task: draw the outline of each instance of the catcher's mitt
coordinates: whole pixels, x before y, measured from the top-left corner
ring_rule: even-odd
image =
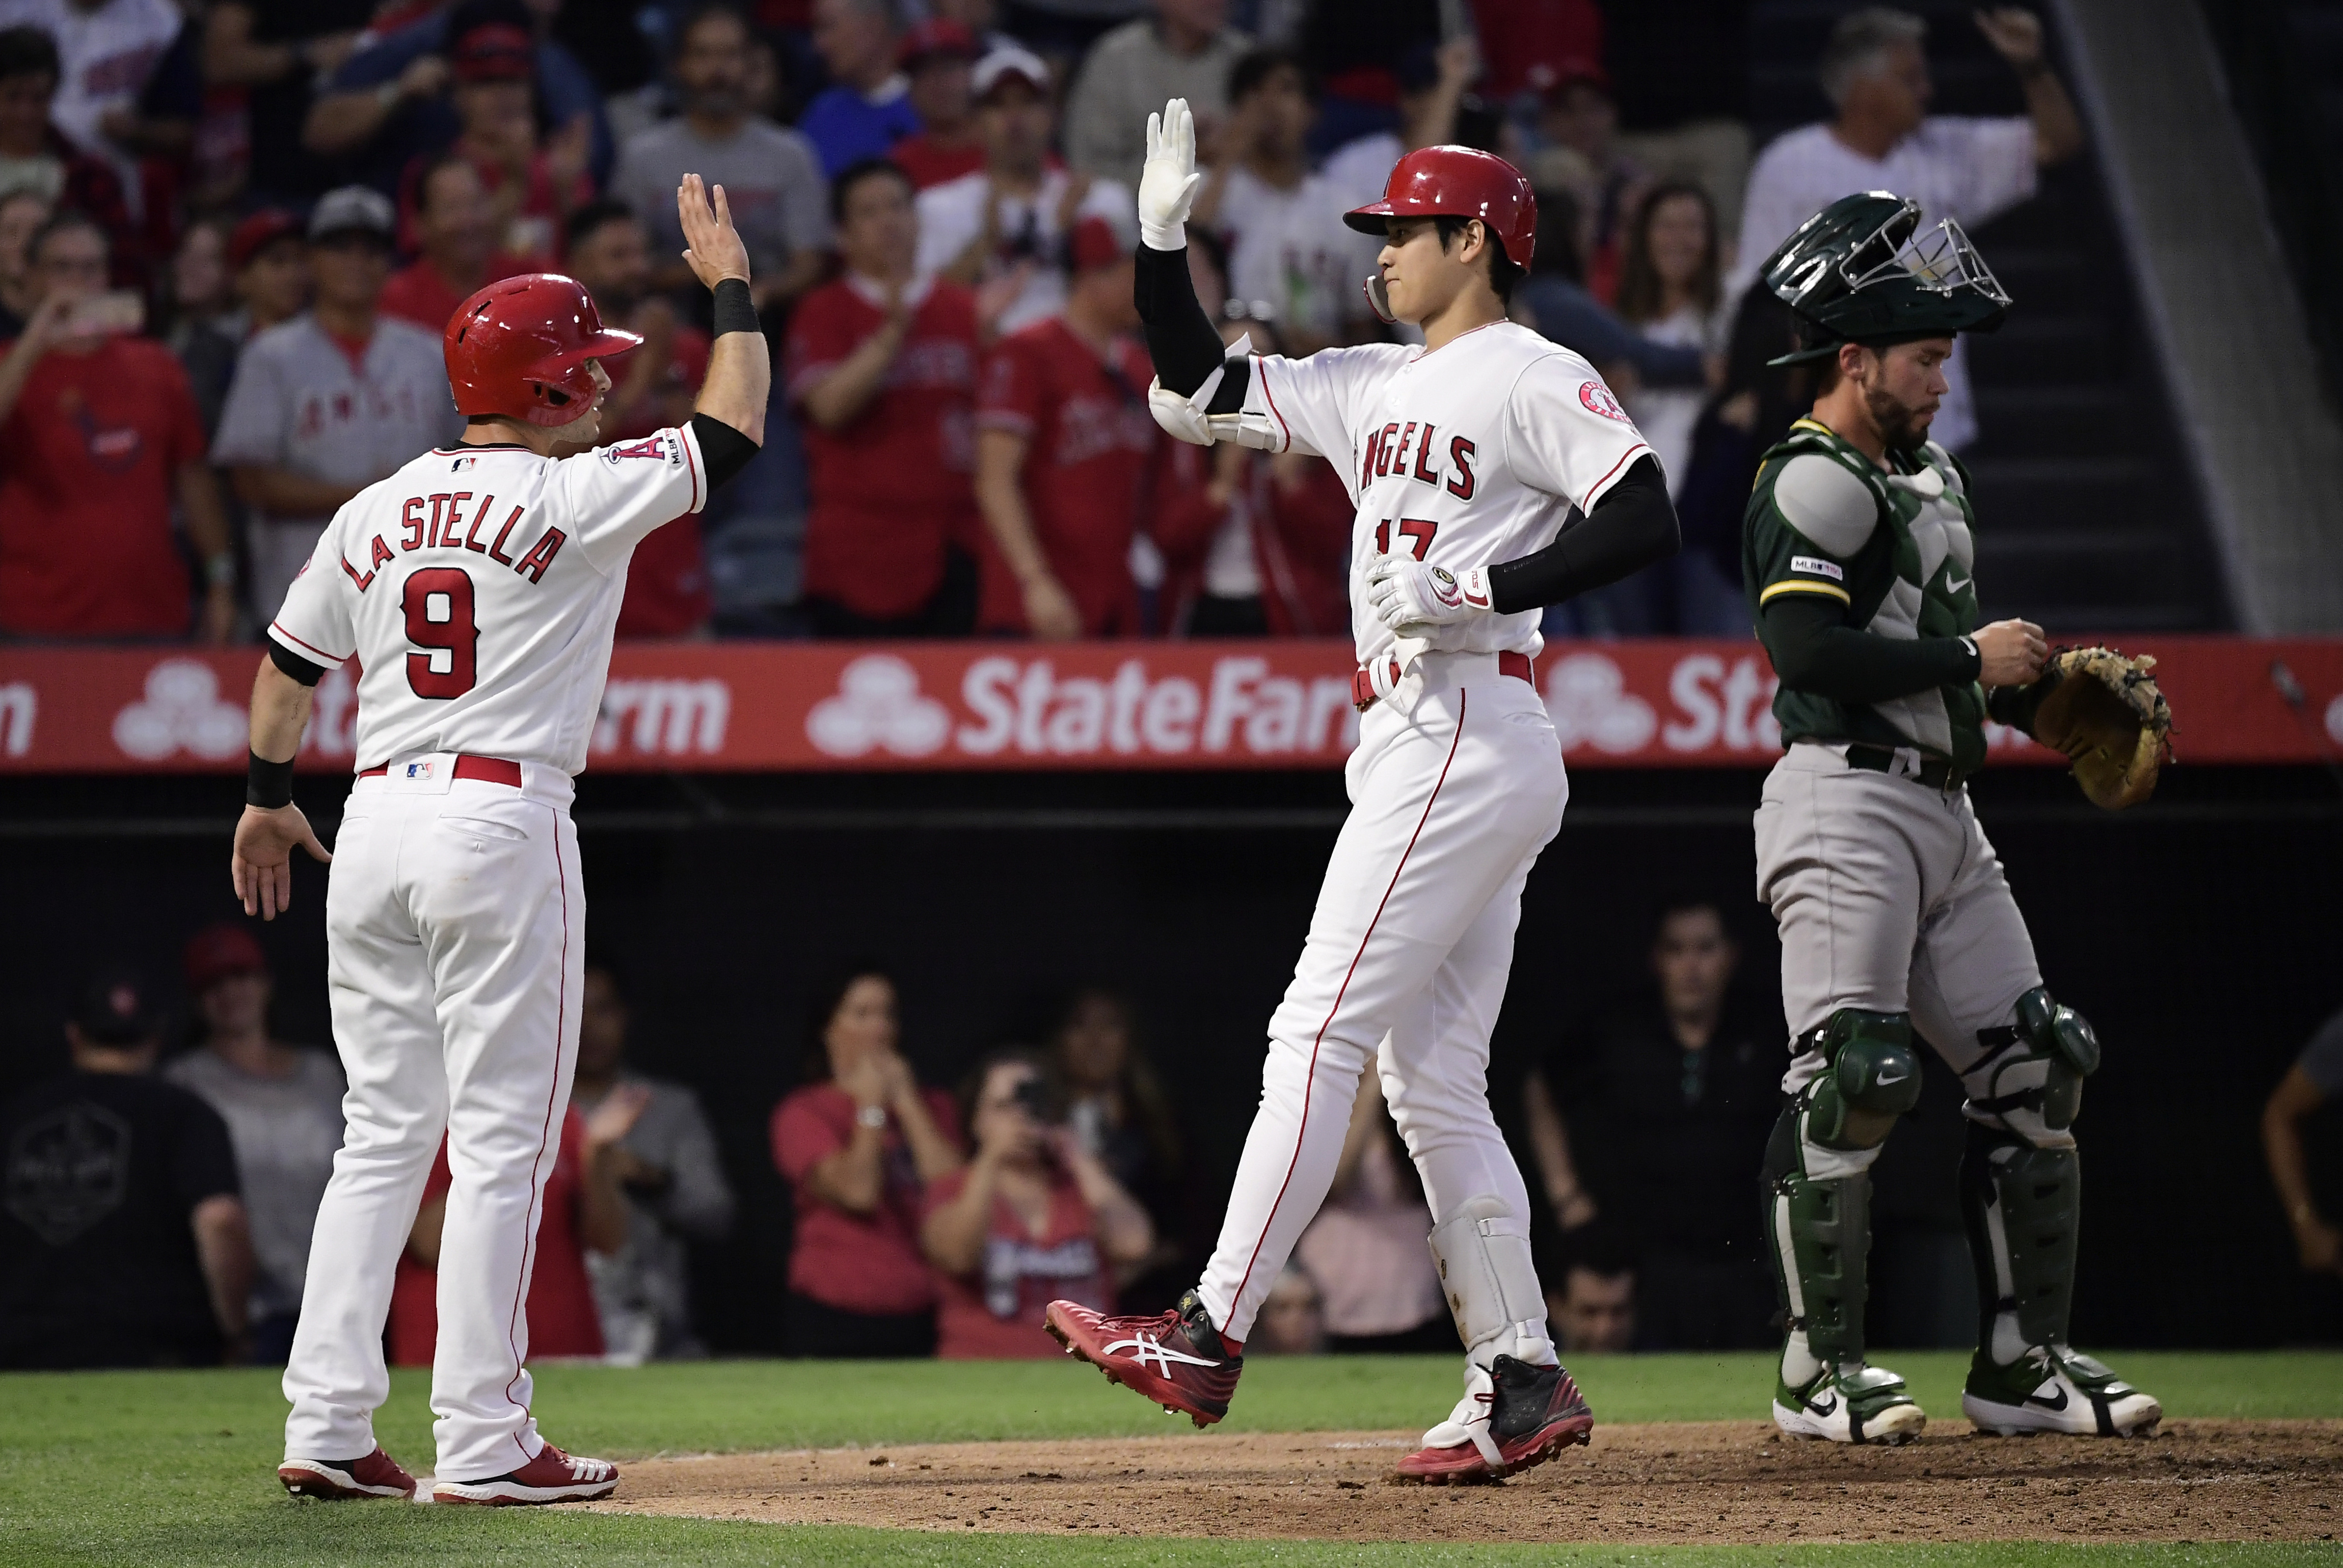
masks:
[[[2119,809],[2147,799],[2155,786],[2161,762],[2167,758],[2170,709],[2151,672],[2157,661],[2151,656],[2129,657],[2105,647],[2057,649],[2044,674],[2047,688],[2036,710],[2034,739],[2066,754],[2086,798],[2104,809]]]

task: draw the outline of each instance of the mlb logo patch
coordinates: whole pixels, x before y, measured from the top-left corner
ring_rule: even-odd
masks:
[[[1825,559],[1805,556],[1793,556],[1789,566],[1793,571],[1818,576],[1843,582],[1845,578],[1844,571],[1837,564]]]
[[[405,764],[405,777],[411,780],[429,780],[434,775],[435,764],[433,760],[427,759]]]

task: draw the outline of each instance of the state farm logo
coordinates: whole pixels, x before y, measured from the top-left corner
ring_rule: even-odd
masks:
[[[1142,658],[1125,658],[1109,674],[1068,673],[1051,659],[988,655],[960,668],[957,708],[920,691],[920,673],[910,661],[887,653],[856,658],[841,674],[839,691],[813,706],[804,727],[810,743],[826,756],[852,759],[882,752],[915,759],[948,750],[960,757],[1081,759],[1220,754],[1238,757],[1338,756],[1356,741],[1350,681],[1341,677],[1282,675],[1262,657],[1235,656],[1213,659],[1207,677],[1152,672]]]
[[[732,699],[729,684],[721,679],[612,679],[607,684],[590,744],[592,752],[607,753],[625,748],[638,753],[657,756],[714,756],[724,751]]]
[[[111,736],[123,753],[143,761],[161,761],[182,750],[206,760],[226,760],[246,751],[250,739],[246,710],[220,699],[216,676],[206,664],[189,659],[168,659],[156,666],[146,678],[143,700],[122,709],[115,718]]]
[[[880,749],[902,757],[926,757],[943,748],[950,732],[951,716],[942,704],[920,693],[918,674],[904,659],[890,655],[870,655],[854,660],[840,675],[839,693],[818,703],[807,718],[807,735],[816,747],[830,756],[855,758]]]
[[[1568,656],[1557,661],[1547,674],[1544,692],[1547,708],[1565,753],[1587,744],[1605,753],[1624,754],[1639,751],[1649,744],[1659,722],[1650,704],[1626,691],[1624,678],[1616,664],[1602,654],[1588,653]]]

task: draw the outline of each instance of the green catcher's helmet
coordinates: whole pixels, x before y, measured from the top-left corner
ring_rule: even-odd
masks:
[[[1825,357],[1846,342],[1875,346],[1998,328],[2011,300],[1955,219],[1947,218],[1923,231],[1919,204],[1888,192],[1875,191],[1843,197],[1806,221],[1767,259],[1760,274],[1765,286],[1799,317],[1801,348],[1767,362],[1778,367]]]

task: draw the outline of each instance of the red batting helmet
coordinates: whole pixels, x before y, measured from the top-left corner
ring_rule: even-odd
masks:
[[[558,274],[527,274],[502,279],[476,292],[451,316],[444,334],[444,358],[458,410],[467,416],[501,416],[544,427],[566,426],[589,409],[596,389],[588,361],[620,353],[643,342],[637,334],[605,328],[588,290],[573,279]]]
[[[1434,146],[1410,152],[1399,160],[1390,175],[1383,200],[1349,212],[1344,222],[1356,231],[1379,236],[1385,232],[1387,218],[1444,216],[1481,219],[1502,243],[1507,259],[1527,269],[1535,243],[1536,205],[1530,181],[1509,163],[1493,154],[1460,146]]]

